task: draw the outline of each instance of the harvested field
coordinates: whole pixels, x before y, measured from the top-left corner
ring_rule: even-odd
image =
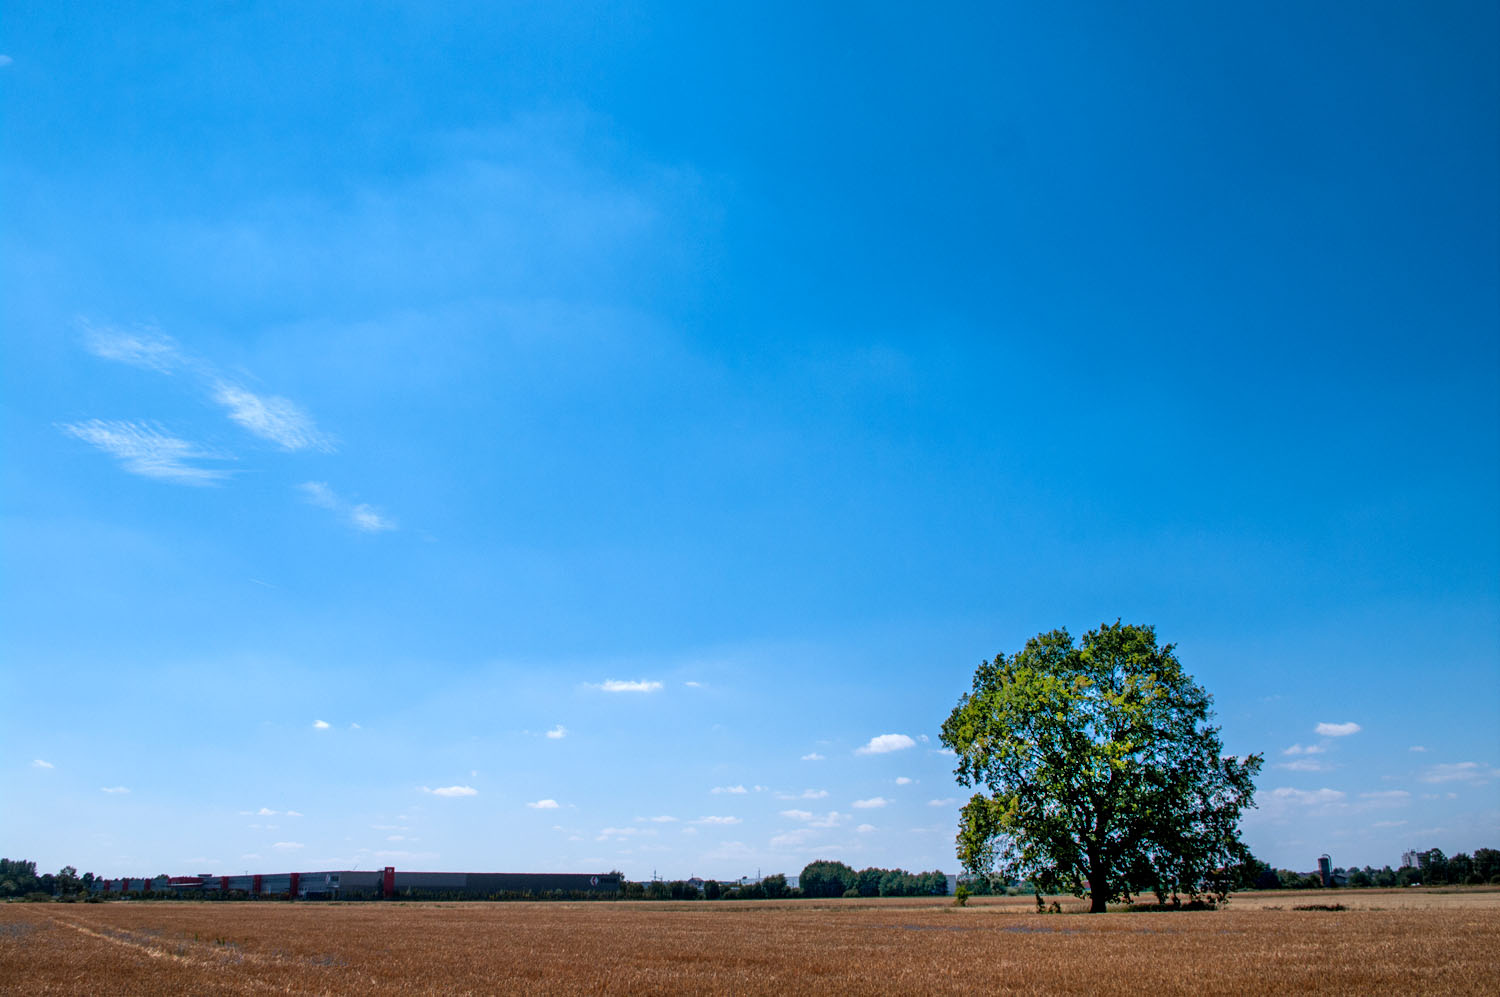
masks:
[[[9,904],[0,906],[0,994],[439,994],[548,993],[923,994],[995,992],[1204,994],[1287,993],[1500,993],[1500,891],[1404,891],[1271,892],[1241,896],[1222,911],[1038,915],[1028,898],[977,898],[961,910],[945,899],[739,903],[340,904],[120,902],[105,904]],[[1338,904],[1347,910],[1292,910],[1294,906]],[[1066,898],[1064,911],[1080,911],[1080,902]]]

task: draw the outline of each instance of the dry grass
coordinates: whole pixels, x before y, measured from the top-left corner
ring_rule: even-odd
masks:
[[[919,900],[732,903],[431,904],[137,903],[0,905],[0,992],[32,994],[436,994],[547,993],[922,994],[996,992],[1204,994],[1287,993],[1500,993],[1500,891],[1395,891],[1253,894],[1218,912],[1036,915],[1030,898],[977,898],[962,910],[939,898]],[[1293,911],[1292,905],[1337,903],[1346,911]],[[1064,910],[1081,909],[1068,897]]]

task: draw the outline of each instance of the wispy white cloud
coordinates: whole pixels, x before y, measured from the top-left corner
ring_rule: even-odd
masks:
[[[229,475],[227,470],[199,466],[191,461],[224,459],[188,441],[169,435],[156,426],[147,423],[93,419],[82,422],[58,424],[61,431],[91,445],[115,458],[127,472],[179,484],[203,486],[216,483]]]
[[[259,816],[277,816],[279,811],[264,807],[263,807],[256,811],[254,815]]]
[[[293,810],[287,810],[284,815],[288,817],[302,817],[305,815],[300,812]]]
[[[867,744],[857,749],[855,753],[860,755],[883,754],[915,747],[916,741],[908,735],[897,733],[890,733],[872,737]]]
[[[660,681],[646,680],[623,680],[609,679],[589,687],[606,692],[615,693],[648,693],[661,690],[664,686]]]
[[[691,823],[702,825],[736,825],[742,822],[741,818],[734,816],[704,816]]]
[[[734,785],[730,786],[716,786],[709,791],[714,794],[731,794],[735,795],[746,794],[748,791],[744,785]]]
[[[1431,783],[1464,782],[1483,783],[1500,775],[1500,769],[1470,761],[1465,762],[1433,765],[1420,775],[1422,782]]]
[[[552,810],[560,808],[560,804],[554,799],[547,798],[525,803],[528,808],[543,810]]]
[[[312,726],[316,729],[323,730],[329,729],[331,725],[327,722],[320,719],[319,720],[315,720]]]
[[[1327,752],[1327,746],[1322,744],[1304,745],[1298,744],[1294,744],[1283,750],[1282,754],[1289,756],[1321,754]]]
[[[941,807],[950,806],[958,801],[954,798],[940,798],[929,800],[927,805],[934,807]]]
[[[305,847],[303,843],[292,841],[282,841],[273,843],[272,847],[279,850],[294,850],[301,849]]]
[[[381,532],[397,529],[397,523],[367,504],[348,501],[337,494],[325,482],[307,481],[296,486],[306,502],[333,512],[348,525],[364,532]]]
[[[664,823],[674,823],[678,821],[678,817],[667,815],[659,815],[648,817],[637,817],[636,820],[641,822]]]
[[[886,806],[892,801],[880,796],[854,801],[852,805],[854,808],[861,809],[881,808]]]
[[[1286,770],[1302,772],[1319,772],[1328,771],[1334,766],[1309,758],[1299,758],[1288,762],[1279,763],[1274,767]]]
[[[1413,745],[1408,750],[1415,753],[1425,753],[1429,750],[1427,747],[1420,745]]]
[[[878,829],[873,825],[867,823],[858,825],[855,829],[857,833],[864,834],[872,833]]]
[[[810,820],[814,816],[812,812],[806,810],[796,809],[789,809],[780,811],[781,816],[797,820]]]
[[[778,799],[788,800],[803,799],[822,799],[829,795],[828,791],[824,789],[806,789],[799,793],[779,793],[775,794]]]
[[[811,752],[800,757],[802,761],[818,761],[825,760],[825,756],[817,752]]]
[[[684,686],[690,688],[703,688],[703,683],[693,680],[688,680],[683,683]]]
[[[1402,790],[1367,792],[1359,794],[1361,800],[1366,801],[1368,805],[1375,806],[1387,805],[1392,806],[1404,805],[1410,802],[1412,793]]]
[[[115,786],[111,787],[101,787],[101,792],[108,794],[126,794],[130,793],[130,788],[123,786]]]
[[[903,776],[898,776],[895,780],[895,785],[907,785],[911,784],[915,781],[909,777]]]
[[[51,763],[42,759],[35,759],[32,763],[32,767],[51,770],[56,767]]]
[[[567,736],[568,731],[562,724],[558,724],[553,728],[545,732],[545,737],[549,739],[560,740]]]
[[[1324,737],[1345,737],[1359,732],[1363,729],[1360,724],[1353,722],[1334,723],[1326,722],[1320,722],[1315,729],[1316,733]]]
[[[478,790],[470,786],[464,785],[454,785],[454,786],[435,788],[422,787],[423,792],[436,796],[450,798],[478,796]]]
[[[1315,790],[1300,790],[1288,787],[1281,787],[1273,790],[1271,795],[1274,800],[1285,803],[1304,806],[1323,805],[1343,801],[1346,796],[1344,792],[1327,788]]]
[[[253,434],[271,442],[288,451],[309,449],[330,452],[334,449],[331,439],[317,430],[311,418],[289,399],[273,396],[261,396],[241,386],[220,380],[214,387],[214,400],[225,408],[229,418]]]
[[[125,330],[112,327],[97,327],[84,323],[83,328],[84,347],[100,358],[166,373],[170,372],[184,365],[185,359],[175,340],[156,329],[147,327]]]

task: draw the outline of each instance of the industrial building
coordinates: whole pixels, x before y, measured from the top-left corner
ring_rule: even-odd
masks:
[[[415,899],[497,899],[606,898],[620,894],[621,878],[619,873],[577,874],[406,872],[389,867],[378,870],[336,870],[226,876],[208,875],[94,880],[92,890],[100,895],[138,895],[145,893],[203,899],[242,899],[371,900],[409,897]]]

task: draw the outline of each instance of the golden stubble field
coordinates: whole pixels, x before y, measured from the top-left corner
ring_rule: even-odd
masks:
[[[1037,915],[1029,898],[978,898],[960,910],[945,899],[772,902],[412,904],[212,903],[7,904],[0,907],[0,994],[597,994],[715,993],[736,994],[917,994],[1038,992],[1067,994],[1500,993],[1500,891],[1392,891],[1251,893],[1214,912],[1081,914],[1079,902],[1064,898],[1064,914]],[[1305,904],[1344,904],[1345,911],[1295,911]]]

